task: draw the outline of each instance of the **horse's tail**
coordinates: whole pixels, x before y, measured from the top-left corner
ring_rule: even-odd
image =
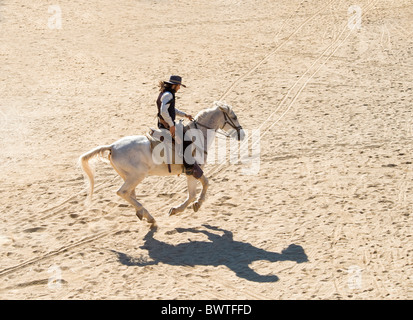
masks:
[[[111,152],[112,146],[100,146],[80,156],[79,161],[79,163],[84,173],[88,176],[89,180],[89,195],[91,198],[94,190],[94,173],[89,163],[89,161],[97,156],[104,157],[104,153],[107,151]],[[110,158],[110,153],[109,156]]]

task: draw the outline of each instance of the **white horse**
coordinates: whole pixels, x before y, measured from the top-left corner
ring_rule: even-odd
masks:
[[[135,189],[147,176],[166,176],[182,174],[182,164],[170,164],[170,173],[167,164],[158,164],[153,160],[151,147],[149,139],[145,136],[131,136],[125,137],[108,146],[100,146],[82,155],[79,160],[82,169],[89,179],[90,193],[91,197],[94,187],[94,175],[88,161],[97,156],[104,157],[106,152],[109,151],[108,158],[112,166],[125,182],[116,193],[131,204],[136,210],[136,214],[141,221],[144,217],[150,224],[156,221],[136,198]],[[205,140],[203,146],[207,147],[203,155],[204,159],[202,166],[206,163],[207,157],[207,150],[213,141],[207,133],[212,131],[214,135],[217,130],[221,129],[227,137],[236,138],[241,141],[245,135],[232,108],[227,104],[219,102],[214,102],[213,108],[203,110],[195,117],[195,121],[189,122],[189,128],[201,130]],[[208,186],[208,179],[203,175],[199,179],[202,185],[202,192],[196,200],[196,188],[197,180],[191,175],[187,175],[188,192],[188,196],[184,202],[178,206],[170,209],[169,215],[177,214],[183,211],[193,202],[193,208],[195,212],[198,211],[205,199],[206,193]]]

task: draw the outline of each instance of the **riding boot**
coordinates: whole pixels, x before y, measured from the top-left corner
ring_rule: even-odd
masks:
[[[184,163],[185,171],[186,175],[193,175],[196,179],[200,179],[202,177],[203,173],[203,171],[197,163],[196,162],[192,165],[190,165],[186,163]]]

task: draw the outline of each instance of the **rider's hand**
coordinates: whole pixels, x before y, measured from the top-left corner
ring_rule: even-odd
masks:
[[[187,113],[186,118],[187,118],[192,121],[193,120],[194,120],[193,116],[192,115],[188,115]]]
[[[170,132],[172,136],[175,136],[175,126],[171,126],[170,128]]]

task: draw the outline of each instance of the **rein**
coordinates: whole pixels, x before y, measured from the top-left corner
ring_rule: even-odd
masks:
[[[242,126],[237,126],[233,121],[228,115],[227,113],[222,110],[221,111],[223,112],[225,120],[223,127],[226,125],[224,124],[229,124],[232,128],[236,130],[238,135],[238,140],[240,137],[240,131],[242,130]],[[230,134],[227,133],[220,128],[217,129],[211,128],[198,122],[194,118],[193,122],[195,126],[196,129],[198,129],[197,127],[198,125],[205,128],[210,130],[214,130],[215,132],[225,136],[226,138],[230,137]],[[222,132],[218,131],[216,130],[222,130]]]

